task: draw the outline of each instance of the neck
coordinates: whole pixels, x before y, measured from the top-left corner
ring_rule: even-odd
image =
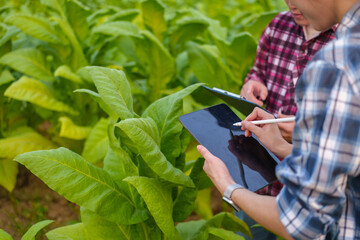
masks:
[[[356,2],[358,2],[358,0],[345,0],[347,1],[341,0],[337,0],[335,4],[336,6],[336,17],[337,23],[340,23],[345,15]]]
[[[302,27],[303,29],[303,30],[305,37],[306,41],[310,40],[311,39],[319,33],[320,32],[316,30],[312,27],[310,26],[312,25],[307,25]]]

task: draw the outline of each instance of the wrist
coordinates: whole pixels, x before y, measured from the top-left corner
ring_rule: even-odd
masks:
[[[217,188],[221,194],[222,195],[223,195],[227,187],[236,183],[235,182],[233,179],[227,179],[229,180],[225,180],[220,183],[217,187]]]
[[[276,150],[276,152],[274,152],[275,155],[280,158],[284,158],[289,155],[290,155],[292,148],[292,144],[288,143],[285,139],[282,139],[281,142],[281,144],[278,144],[278,146]]]
[[[240,211],[240,209],[238,205],[234,202],[232,198],[233,192],[237,190],[238,189],[244,189],[244,186],[234,183],[236,184],[231,184],[228,186],[226,188],[223,195],[222,199],[237,211]]]

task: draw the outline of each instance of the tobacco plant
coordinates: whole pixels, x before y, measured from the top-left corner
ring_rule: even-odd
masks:
[[[192,1],[148,0],[144,1],[132,0],[115,1],[111,0],[6,0],[0,2],[0,184],[10,192],[14,189],[19,162],[23,164],[52,188],[71,201],[81,206],[82,222],[48,232],[49,239],[66,238],[77,234],[85,239],[112,239],[164,239],[203,239],[221,237],[235,239],[239,237],[226,230],[248,232],[247,227],[230,214],[222,213],[213,217],[209,204],[201,205],[202,213],[198,212],[205,220],[189,223],[181,223],[194,209],[194,203],[199,190],[209,198],[209,181],[202,170],[202,160],[189,155],[188,148],[191,138],[176,119],[181,113],[195,110],[213,101],[207,96],[192,93],[198,88],[197,83],[203,83],[235,92],[239,91],[243,80],[254,58],[258,38],[267,23],[284,5],[283,0],[231,0],[223,1],[201,0]]]
[[[274,7],[270,1],[210,1],[167,1],[153,0],[139,1],[133,0],[121,1],[37,0],[7,0],[0,3],[0,184],[11,192],[16,184],[17,164],[11,160],[18,154],[34,150],[49,149],[64,146],[86,157],[93,163],[103,160],[106,152],[102,146],[106,145],[106,141],[94,142],[97,131],[105,126],[104,121],[106,114],[93,103],[87,94],[73,94],[74,90],[81,88],[94,89],[94,84],[91,80],[82,78],[77,72],[81,68],[90,65],[104,66],[115,69],[122,69],[127,75],[131,86],[135,112],[142,113],[151,103],[164,96],[168,95],[194,83],[200,82],[233,91],[238,92],[242,84],[242,80],[253,60],[257,44],[256,39],[276,9],[279,1],[275,1]],[[206,100],[195,99],[206,105]],[[186,104],[194,105],[194,101],[190,101]]]
[[[184,170],[190,167],[185,164],[185,151],[191,139],[178,121],[178,117],[183,114],[183,98],[198,88],[199,84],[192,85],[180,91],[158,100],[151,104],[139,117],[133,110],[133,102],[130,85],[122,71],[99,67],[86,67],[80,70],[80,74],[85,78],[90,78],[95,84],[98,92],[93,92],[89,90],[80,90],[93,95],[95,99],[109,115],[107,122],[107,129],[103,129],[107,134],[109,144],[107,154],[104,160],[104,166],[100,168],[90,163],[87,159],[68,149],[62,148],[29,152],[16,156],[15,160],[24,165],[50,187],[69,200],[81,206],[81,223],[53,230],[47,234],[49,239],[57,239],[61,236],[73,237],[80,236],[84,239],[207,239],[210,234],[228,240],[229,236],[241,239],[231,231],[242,231],[250,235],[248,227],[241,221],[229,213],[222,213],[207,221],[203,220],[193,224],[186,223],[178,224],[175,228],[175,222],[182,222],[191,214],[198,189],[202,189],[205,176],[202,171],[203,159],[198,159],[191,168],[190,174],[185,174]]]

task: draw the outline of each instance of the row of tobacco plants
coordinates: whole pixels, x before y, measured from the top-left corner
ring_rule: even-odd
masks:
[[[175,1],[146,0],[141,1],[19,0],[6,0],[0,4],[0,185],[11,193],[16,183],[18,163],[22,164],[54,190],[70,201],[81,206],[81,222],[55,229],[47,233],[48,239],[205,239],[211,237],[223,239],[241,239],[233,232],[240,231],[250,235],[248,226],[229,213],[221,213],[215,216],[204,213],[208,206],[201,205],[203,220],[193,222],[182,222],[196,209],[195,202],[199,192],[210,188],[211,183],[202,170],[203,161],[190,146],[193,140],[178,121],[178,116],[209,104],[209,96],[194,94],[202,83],[236,92],[240,90],[242,81],[253,61],[259,36],[268,22],[284,5],[281,0]],[[37,232],[52,222],[48,220],[36,224],[24,235],[24,239],[33,239]],[[5,232],[0,230],[0,239],[13,239]]]

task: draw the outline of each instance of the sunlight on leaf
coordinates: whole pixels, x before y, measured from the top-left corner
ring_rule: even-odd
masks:
[[[24,76],[15,82],[8,88],[6,90],[4,94],[5,96],[19,100],[26,101],[36,104],[44,108],[55,111],[62,112],[66,112],[74,115],[79,114],[69,106],[55,99],[52,95],[49,89],[41,82],[34,79]]]
[[[75,125],[71,119],[67,117],[64,116],[59,118],[59,122],[61,123],[60,131],[59,135],[62,137],[70,138],[71,139],[80,140],[84,139],[88,137],[91,131],[91,127],[87,127],[79,126]]]

